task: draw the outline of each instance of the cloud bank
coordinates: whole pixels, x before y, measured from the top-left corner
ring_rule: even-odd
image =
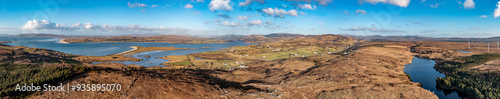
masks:
[[[241,23],[239,22],[231,22],[225,21],[217,25],[230,27],[235,27],[240,26]]]
[[[298,16],[298,12],[295,10],[291,10],[287,11],[283,9],[274,8],[276,9],[270,8],[266,8],[261,10],[267,15],[271,16],[284,18],[286,14],[287,15],[294,16]]]
[[[209,9],[212,11],[220,10],[224,10],[228,11],[233,10],[233,9],[230,4],[232,2],[229,0],[212,0],[209,5]]]
[[[188,29],[177,28],[163,27],[165,26],[156,27],[152,27],[136,25],[126,25],[122,26],[110,25],[103,24],[105,25],[97,25],[90,23],[76,23],[72,25],[67,25],[58,23],[54,23],[50,21],[46,20],[31,20],[21,27],[22,30],[27,31],[44,31],[70,33],[76,32],[97,33],[151,33],[166,34],[183,31],[188,31]]]

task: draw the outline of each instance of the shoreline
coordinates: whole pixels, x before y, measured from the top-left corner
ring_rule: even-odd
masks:
[[[138,47],[136,46],[130,46],[130,48],[134,48],[133,49],[119,53],[115,54],[112,55],[122,55],[127,54],[133,51],[138,50]]]
[[[58,41],[58,43],[67,44],[70,42],[63,41],[66,39],[62,39]]]
[[[133,46],[129,46],[134,49],[126,51],[120,53],[114,54],[111,55],[118,55],[127,57],[132,58],[136,58],[133,55],[144,52],[154,51],[161,50],[182,50],[193,49],[191,48],[182,48],[168,47],[162,48],[164,47],[149,47]]]

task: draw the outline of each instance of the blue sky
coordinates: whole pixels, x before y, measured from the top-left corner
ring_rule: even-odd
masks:
[[[413,35],[439,37],[487,37],[500,36],[500,20],[494,16],[500,17],[500,10],[496,11],[499,0],[380,0],[33,0],[0,0],[0,34],[47,33],[70,35],[119,35],[142,34],[167,35],[173,34],[206,36],[230,34],[240,34],[244,35],[257,34],[282,33],[313,34],[340,34],[363,35]]]

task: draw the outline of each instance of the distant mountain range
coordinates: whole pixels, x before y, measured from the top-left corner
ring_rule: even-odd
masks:
[[[481,38],[440,38],[426,37],[414,35],[400,36],[382,36],[378,35],[370,36],[366,36],[348,35],[343,35],[345,36],[354,38],[362,40],[373,41],[441,41],[460,42],[469,42],[467,41],[476,42],[498,42],[500,41],[500,37]]]
[[[26,34],[12,35],[10,36],[19,37],[41,37],[56,38],[61,38],[76,37],[82,37],[80,36],[74,36],[58,35],[54,34],[40,33],[32,33],[30,34]]]
[[[476,42],[498,42],[500,41],[500,37],[480,38],[440,38],[426,37],[414,35],[400,36],[382,36],[378,35],[366,36],[353,35],[345,34],[339,34],[341,35],[354,38],[357,39],[371,41],[442,41],[465,42],[469,42],[467,41]],[[260,35],[244,35],[230,34],[218,36],[208,37],[205,38],[212,38],[225,40],[232,41],[240,41],[256,43],[271,42],[275,42],[279,41],[292,39],[300,37],[311,37],[312,35],[295,34],[289,33],[270,33],[272,34]],[[9,36],[22,37],[40,37],[63,38],[67,38],[88,37],[112,37],[110,36],[74,36],[60,35],[44,33],[35,34],[37,33],[34,33],[30,34],[11,35]],[[161,36],[159,35],[131,35],[129,36],[140,37],[146,37]],[[180,35],[183,36],[190,37],[194,37],[196,36]],[[3,35],[1,34],[0,34],[1,37]]]

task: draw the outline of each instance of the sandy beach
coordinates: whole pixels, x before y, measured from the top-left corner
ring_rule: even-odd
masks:
[[[130,48],[134,48],[133,49],[119,53],[113,55],[119,55],[128,56],[125,54],[129,54],[128,53],[139,49],[138,48],[137,46],[130,46]]]
[[[115,54],[112,55],[119,55],[131,58],[134,58],[133,55],[143,52],[151,51],[162,50],[182,50],[191,49],[189,48],[183,48],[167,47],[149,47],[133,46],[129,46],[134,49],[123,52]]]
[[[58,41],[58,43],[68,44],[70,42],[63,41],[66,39],[60,39],[62,40]]]

